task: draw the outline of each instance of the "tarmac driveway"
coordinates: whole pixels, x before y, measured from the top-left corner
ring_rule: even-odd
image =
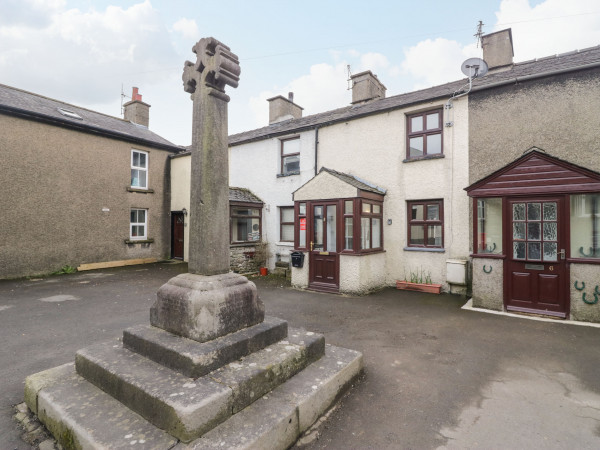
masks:
[[[458,296],[422,294],[387,289],[367,297],[350,297],[297,291],[282,287],[278,280],[257,278],[256,282],[268,314],[287,319],[291,325],[323,333],[328,343],[363,351],[366,367],[364,379],[354,387],[319,430],[318,438],[305,446],[312,449],[453,448],[524,448],[567,449],[600,448],[600,328],[534,321],[462,310],[465,299]],[[0,338],[3,344],[0,358],[0,449],[30,448],[20,440],[11,405],[23,401],[23,380],[27,375],[71,361],[76,350],[95,342],[120,338],[123,328],[148,321],[148,311],[158,287],[171,277],[187,270],[184,264],[153,264],[67,275],[34,281],[26,280],[0,282]]]

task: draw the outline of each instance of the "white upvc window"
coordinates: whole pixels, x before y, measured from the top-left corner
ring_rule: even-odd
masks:
[[[144,189],[148,189],[148,154],[149,153],[137,150],[131,150],[131,187],[135,188]]]
[[[131,209],[130,214],[130,240],[143,240],[147,239],[147,209]]]

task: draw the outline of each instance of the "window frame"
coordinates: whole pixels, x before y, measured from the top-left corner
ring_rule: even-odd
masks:
[[[256,244],[262,242],[263,235],[262,232],[262,215],[263,203],[239,202],[230,202],[229,209],[229,214],[230,224],[229,228],[230,234],[230,245],[251,245]],[[259,239],[255,240],[233,241],[233,227],[235,218],[259,218]],[[234,208],[239,208],[258,209],[258,216],[251,215],[247,215],[233,214]]]
[[[130,208],[129,236],[131,241],[146,240],[148,239],[148,209],[140,208]],[[144,211],[144,222],[131,222],[131,213],[135,211]],[[144,226],[144,236],[133,236],[133,226]]]
[[[295,237],[295,223],[294,218],[295,214],[295,210],[294,206],[279,206],[280,216],[279,220],[280,224],[280,235],[279,233],[280,242],[285,242],[294,243]],[[292,236],[292,240],[283,240],[283,227],[291,225],[293,229]],[[292,214],[292,222],[283,222],[283,210],[291,210]]]
[[[359,206],[358,213],[354,215],[354,226],[358,225],[359,229],[359,240],[356,245],[359,245],[358,253],[382,252],[384,247],[383,238],[383,202],[381,202],[369,199],[362,199],[362,197],[356,206]],[[370,229],[370,233],[369,237],[370,243],[370,248],[362,248],[362,240],[363,226],[362,221],[363,217],[369,219]],[[375,248],[373,246],[373,219],[379,219],[380,246]],[[367,204],[371,205],[370,212],[363,212],[363,204]],[[373,207],[375,205],[379,206],[379,213],[373,213]]]
[[[415,160],[441,157],[444,153],[443,124],[443,107],[436,108],[406,115],[406,160]],[[427,149],[427,136],[440,134],[441,145],[439,153],[428,154]],[[423,137],[423,154],[418,156],[411,156],[410,151],[410,139],[421,136]],[[426,116],[433,113],[438,113],[438,128],[432,129],[426,129]],[[418,117],[422,117],[423,123],[423,129],[415,132],[412,131],[412,119]]]
[[[280,140],[280,176],[287,176],[300,174],[300,150],[297,152],[285,153],[285,143],[291,141],[298,140],[298,147],[300,143],[300,136],[295,136],[297,137],[293,137]],[[299,167],[297,171],[290,172],[286,173],[284,171],[284,159],[291,156],[298,156],[298,165]]]
[[[130,177],[130,187],[134,189],[144,189],[144,190],[148,189],[149,183],[149,152],[135,149],[132,149],[130,159],[130,175],[132,175],[133,171],[136,170],[145,172],[145,186],[135,185],[133,183],[133,176]],[[136,153],[145,155],[145,160],[146,164],[145,167],[139,166],[134,166],[134,154]]]
[[[444,249],[445,242],[444,235],[444,199],[429,199],[427,200],[410,200],[406,202],[407,226],[407,248],[416,249],[420,248],[427,249]],[[430,226],[437,226],[441,226],[441,245],[428,245],[427,243],[429,235],[428,230]],[[411,227],[412,225],[424,226],[424,230],[423,245],[411,244]],[[427,205],[438,205],[439,209],[439,220],[427,220]],[[423,207],[424,218],[421,220],[411,218],[412,207],[416,205],[422,205]]]

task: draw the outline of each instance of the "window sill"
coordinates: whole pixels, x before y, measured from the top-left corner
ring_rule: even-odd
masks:
[[[426,160],[441,159],[445,158],[445,154],[435,154],[433,155],[426,155],[418,157],[413,157],[405,159],[401,162],[405,163],[409,163],[413,162]]]
[[[252,246],[253,247],[258,245],[262,243],[259,241],[248,241],[246,242],[242,242],[230,243],[230,247],[234,248],[241,247],[248,247]]]
[[[277,174],[276,177],[278,178],[292,176],[296,175],[300,175],[300,171],[295,171],[297,172],[291,172],[287,174]]]
[[[128,186],[126,189],[128,192],[147,193],[153,193],[156,192],[152,189],[145,189]]]
[[[154,243],[154,239],[150,238],[151,239],[138,239],[140,240],[125,239],[124,242],[129,245],[136,244],[147,244]]]
[[[437,248],[417,247],[404,247],[403,249],[404,251],[421,252],[441,253],[445,253],[445,249],[443,248]]]
[[[294,243],[292,242],[284,241],[280,241],[275,244],[279,246],[293,247],[294,245]]]
[[[480,254],[471,254],[470,257],[475,258],[498,259],[506,259],[506,255],[498,254],[488,254],[482,253]]]
[[[382,249],[378,250],[366,251],[351,252],[347,251],[344,251],[338,254],[344,256],[358,256],[356,257],[374,255],[385,253],[386,251]]]

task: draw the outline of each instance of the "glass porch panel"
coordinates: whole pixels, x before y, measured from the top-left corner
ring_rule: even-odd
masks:
[[[515,203],[517,204],[513,204],[513,221],[524,221],[525,219],[525,203]]]
[[[344,208],[345,214],[347,214],[349,215],[353,213],[353,202],[352,200],[348,200],[344,202]]]
[[[571,246],[570,255],[572,258],[595,259],[600,259],[600,193],[571,195],[570,200],[570,232]]]
[[[336,237],[337,223],[337,205],[329,205],[326,207],[327,215],[326,225],[327,224],[326,231],[327,229],[326,251],[333,252],[337,252],[337,241]]]
[[[381,246],[381,220],[378,218],[372,218],[372,246],[374,249],[382,247]]]
[[[361,249],[371,249],[371,223],[370,218],[364,216],[361,220]]]
[[[346,219],[345,217],[344,238],[344,249],[348,250],[352,250],[353,248],[353,218],[349,217],[347,217]]]
[[[323,250],[323,206],[314,206],[314,210],[313,243],[313,250]]]
[[[502,254],[503,249],[502,242],[502,198],[477,199],[477,214],[478,248],[476,253],[483,254],[487,253]],[[521,231],[524,237],[524,229]]]

